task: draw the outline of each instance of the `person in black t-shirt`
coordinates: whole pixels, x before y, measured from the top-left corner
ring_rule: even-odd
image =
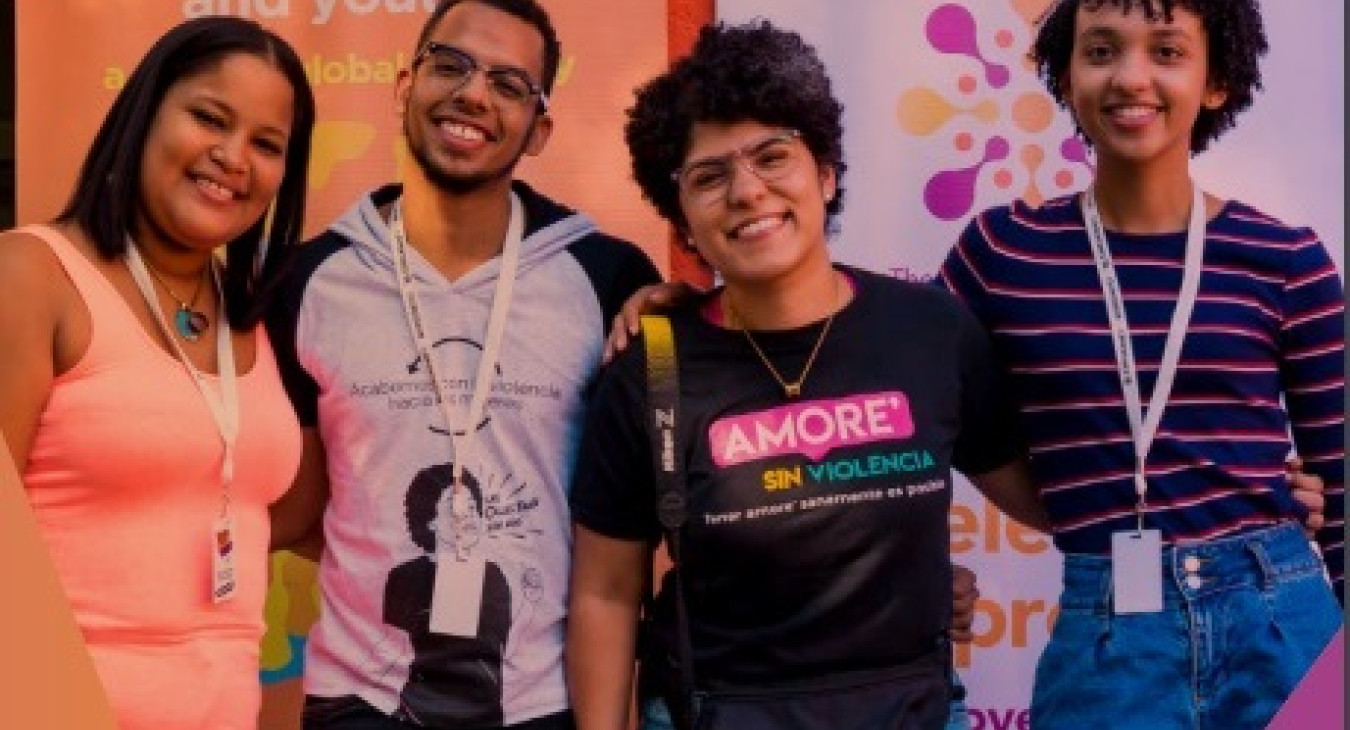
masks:
[[[941,651],[952,599],[947,512],[951,498],[950,468],[962,470],[1006,513],[1036,527],[1045,521],[1024,470],[1013,410],[996,382],[983,329],[950,294],[832,263],[825,242],[842,202],[842,113],[819,58],[797,35],[763,23],[706,28],[690,56],[640,90],[626,129],[635,175],[646,196],[720,275],[725,286],[686,302],[671,313],[681,381],[676,455],[683,472],[688,507],[678,564],[689,618],[695,687],[773,690],[878,670],[913,667],[918,681],[895,689],[895,710],[868,727],[941,728],[947,715],[947,662]],[[614,730],[626,727],[639,605],[653,546],[660,541],[651,451],[646,433],[643,348],[623,351],[602,377],[592,402],[571,497],[576,536],[568,640],[568,678],[579,729]],[[653,617],[654,637],[674,637],[673,572],[665,579]],[[644,728],[662,726],[662,699],[643,696]],[[680,648],[658,639],[658,654],[678,657]]]

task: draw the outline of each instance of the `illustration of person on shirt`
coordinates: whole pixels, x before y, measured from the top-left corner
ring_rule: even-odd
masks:
[[[384,592],[384,622],[407,633],[414,654],[395,717],[409,722],[430,725],[473,717],[473,726],[493,727],[502,725],[502,663],[511,623],[511,595],[508,580],[502,568],[485,554],[482,491],[477,477],[464,470],[460,499],[467,498],[467,509],[453,509],[452,465],[447,463],[425,467],[411,480],[404,503],[410,539],[426,553],[391,570]],[[477,631],[441,633],[432,630],[432,610],[438,561],[476,553],[484,560]],[[454,596],[471,596],[475,591],[451,586]]]

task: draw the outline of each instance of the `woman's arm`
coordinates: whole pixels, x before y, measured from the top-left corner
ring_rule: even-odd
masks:
[[[987,499],[1008,516],[1028,527],[1045,532],[1050,532],[1049,521],[1031,478],[1025,459],[1019,459],[981,474],[968,474],[968,479]]]
[[[290,550],[313,561],[317,561],[322,550],[322,517],[329,501],[329,485],[324,447],[317,427],[302,428],[302,451],[298,472],[292,485],[283,496],[270,507],[271,529],[271,550]]]
[[[9,233],[0,236],[0,322],[0,427],[16,467],[23,474],[36,430],[57,372],[56,358],[61,344],[58,329],[64,297],[59,287],[70,289],[65,295],[76,295],[59,262],[41,241],[23,234]]]
[[[651,546],[644,542],[610,538],[578,525],[574,527],[574,552],[566,649],[567,679],[578,730],[627,730],[632,695],[639,608],[652,556]]]

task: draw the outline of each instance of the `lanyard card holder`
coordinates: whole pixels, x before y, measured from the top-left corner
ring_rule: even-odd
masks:
[[[1161,533],[1156,529],[1118,531],[1112,534],[1112,595],[1114,612],[1118,614],[1159,612],[1163,608],[1161,554]]]

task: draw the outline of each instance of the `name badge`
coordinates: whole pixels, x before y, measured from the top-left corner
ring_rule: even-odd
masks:
[[[437,552],[433,596],[429,628],[432,633],[471,638],[478,636],[486,563],[481,554],[460,560],[453,551],[442,549]]]
[[[212,537],[212,602],[218,604],[233,598],[237,586],[235,575],[235,549],[233,531],[233,520],[230,516],[217,517],[213,522]]]
[[[1113,605],[1115,613],[1120,614],[1160,612],[1162,608],[1161,536],[1159,530],[1149,529],[1140,531],[1130,530],[1112,534],[1112,553]]]

